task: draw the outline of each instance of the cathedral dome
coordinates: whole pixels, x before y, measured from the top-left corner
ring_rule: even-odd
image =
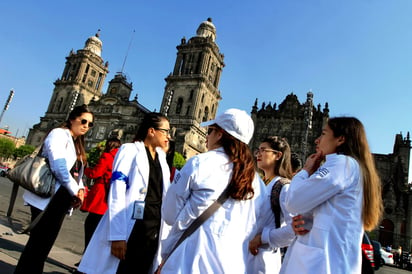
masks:
[[[100,57],[101,57],[102,46],[102,42],[99,38],[100,34],[100,28],[97,33],[93,36],[89,37],[85,43],[84,51],[85,50],[89,50]]]
[[[196,36],[205,37],[211,37],[214,42],[216,38],[216,28],[212,22],[212,20],[213,19],[209,18],[207,20],[202,22],[199,26],[196,33],[198,35]]]

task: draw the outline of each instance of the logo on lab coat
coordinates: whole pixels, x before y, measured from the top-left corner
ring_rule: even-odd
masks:
[[[323,167],[319,168],[317,172],[316,172],[320,177],[324,177],[330,173],[328,169],[326,168],[321,168]]]

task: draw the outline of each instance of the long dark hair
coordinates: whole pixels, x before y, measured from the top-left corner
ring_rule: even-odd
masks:
[[[173,165],[174,156],[175,152],[175,140],[171,139],[169,139],[169,146],[168,150],[166,154],[166,160],[168,164],[170,169],[172,169]]]
[[[81,116],[84,113],[90,113],[92,116],[94,121],[94,115],[90,110],[87,105],[84,104],[79,106],[74,107],[72,111],[70,113],[67,119],[61,126],[63,128],[71,129],[72,123],[71,125],[71,121],[76,119],[76,118]],[[85,139],[84,135],[79,135],[74,141],[77,156],[77,160],[82,161],[85,165],[87,162],[87,160],[85,148]]]
[[[291,153],[291,165],[293,174],[297,173],[302,167],[302,162],[297,153]]]
[[[156,128],[160,127],[161,122],[165,120],[168,121],[167,117],[160,113],[154,112],[150,112],[145,115],[142,122],[141,123],[135,136],[134,141],[143,141],[146,139],[149,127],[150,128]]]
[[[104,152],[110,152],[112,150],[121,146],[121,142],[118,138],[114,137],[113,137],[106,140],[106,144],[105,147]]]
[[[293,174],[292,170],[291,159],[291,150],[289,145],[286,139],[278,136],[268,136],[261,142],[264,143],[268,143],[272,149],[278,151],[282,152],[282,155],[280,159],[276,161],[274,168],[274,174],[277,175],[281,176],[285,178],[291,179]]]
[[[221,144],[233,165],[232,177],[231,178],[228,187],[228,193],[230,197],[236,200],[245,200],[253,198],[254,194],[254,190],[252,184],[256,172],[254,163],[254,159],[251,151],[247,145],[229,134],[226,131],[222,130],[223,135],[220,140],[220,144]],[[215,124],[214,127],[221,128]]]
[[[328,120],[328,126],[333,131],[334,137],[338,137],[343,136],[345,140],[344,143],[337,147],[337,153],[346,155],[355,158],[358,162],[362,171],[363,181],[363,222],[365,230],[369,231],[375,228],[378,224],[382,215],[383,207],[381,189],[381,182],[375,166],[375,163],[368,144],[366,135],[363,124],[356,118],[352,117],[336,117]]]

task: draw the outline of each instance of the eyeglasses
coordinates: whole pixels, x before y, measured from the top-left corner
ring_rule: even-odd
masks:
[[[156,130],[162,131],[166,136],[170,135],[170,129],[158,128],[153,128]]]
[[[213,127],[209,127],[207,131],[207,135],[209,135],[214,131],[212,130],[216,130],[217,129]]]
[[[259,153],[261,154],[271,152],[276,153],[280,152],[279,151],[271,149],[265,148],[256,148],[254,151],[254,155],[257,155]]]
[[[87,122],[89,121],[85,119],[81,119],[80,121],[82,125],[84,125],[88,123],[88,127],[91,128],[93,127],[94,123],[92,122]]]

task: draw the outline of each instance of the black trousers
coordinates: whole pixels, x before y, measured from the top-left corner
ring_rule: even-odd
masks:
[[[21,255],[15,270],[14,274],[42,274],[43,272],[44,264],[61,228],[64,218],[71,206],[72,197],[65,187],[61,186],[52,198],[50,202],[36,226],[31,230],[29,239]]]
[[[41,214],[42,210],[39,209],[35,207],[30,205],[31,215],[31,222],[35,222],[34,221],[37,217],[37,216]]]
[[[94,213],[89,213],[85,220],[84,226],[85,236],[85,249],[86,249],[96,228],[101,219],[103,215],[98,214]]]
[[[137,220],[134,226],[130,236],[127,243],[126,259],[120,261],[116,274],[147,274],[152,266],[153,261],[158,247],[158,236],[160,225],[160,223],[158,227],[157,225],[148,230],[146,225],[141,220]]]

